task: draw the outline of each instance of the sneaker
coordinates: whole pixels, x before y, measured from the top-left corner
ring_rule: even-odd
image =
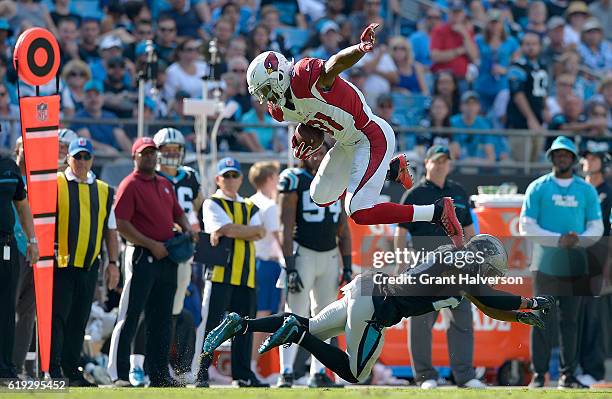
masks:
[[[291,344],[293,340],[298,338],[302,332],[303,329],[298,320],[292,315],[285,318],[282,326],[274,333],[266,338],[258,350],[261,355],[275,347],[286,344]]]
[[[129,380],[118,379],[113,382],[113,384],[114,386],[120,388],[129,388],[133,387],[133,386]]]
[[[545,385],[545,376],[542,374],[534,373],[536,374],[533,374],[531,382],[528,384],[528,388],[532,389],[543,388]]]
[[[581,383],[575,376],[571,375],[563,375],[559,378],[558,383],[558,389],[580,389],[589,388],[588,386]]]
[[[137,367],[129,371],[129,380],[133,387],[144,387],[146,384],[145,373],[143,369],[139,367]]]
[[[391,160],[387,174],[386,180],[393,181],[400,183],[407,190],[413,186],[414,182],[409,166],[409,163],[405,155],[406,154],[399,154]]]
[[[582,384],[586,386],[590,387],[593,385],[598,383],[598,382],[594,377],[589,374],[583,374],[576,377],[576,379]]]
[[[434,216],[434,220],[432,222],[441,225],[453,243],[456,248],[461,248],[463,245],[463,230],[457,218],[454,207],[452,198],[448,197],[444,197],[435,201],[434,206],[439,209],[435,210],[433,215],[439,214],[439,217]]]
[[[212,355],[215,349],[219,347],[224,342],[236,335],[244,328],[244,320],[237,313],[231,312],[225,318],[222,322],[207,335],[204,342],[202,355]]]
[[[271,384],[264,383],[255,378],[249,378],[251,379],[244,380],[240,379],[232,381],[232,386],[235,387],[240,387],[261,388],[269,388]]]
[[[462,388],[483,389],[487,388],[487,385],[485,384],[481,381],[475,378],[474,378],[461,385]]]
[[[294,380],[294,374],[292,373],[284,373],[279,376],[276,386],[279,388],[290,388],[293,386]]]
[[[309,388],[343,388],[344,386],[343,384],[339,384],[331,380],[327,374],[323,372],[324,373],[318,373],[310,376],[308,383]]]
[[[421,389],[434,389],[438,387],[437,381],[433,379],[430,379],[423,381],[420,386]]]

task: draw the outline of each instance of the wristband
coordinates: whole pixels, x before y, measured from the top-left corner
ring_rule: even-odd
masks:
[[[33,238],[30,238],[28,242],[31,244],[38,244],[38,239],[37,241],[36,237],[31,237]]]
[[[294,255],[284,256],[285,262],[285,266],[288,271],[296,269],[295,268],[295,257]]]
[[[108,262],[108,264],[112,264],[117,265],[117,261],[112,261],[112,260]]]
[[[351,270],[352,268],[352,256],[350,255],[343,255],[342,258],[343,269],[347,270],[345,269]]]

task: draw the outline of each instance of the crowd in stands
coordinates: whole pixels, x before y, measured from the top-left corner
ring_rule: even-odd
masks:
[[[376,48],[342,76],[362,90],[370,107],[395,125],[400,149],[416,148],[422,153],[434,143],[448,144],[457,159],[491,163],[508,160],[542,160],[547,141],[537,131],[554,130],[582,136],[581,145],[609,152],[612,148],[612,6],[610,0],[580,1],[544,0],[448,0],[420,1],[384,0],[228,0],[4,0],[0,2],[0,148],[12,148],[20,132],[18,122],[3,120],[17,115],[17,77],[12,65],[12,49],[21,31],[33,26],[45,27],[55,33],[61,48],[60,88],[62,117],[81,136],[92,138],[99,154],[115,155],[128,151],[137,131],[133,121],[138,115],[138,77],[147,59],[145,40],[154,40],[158,61],[153,83],[146,85],[145,118],[189,122],[182,105],[183,99],[203,97],[203,75],[220,80],[221,100],[238,105],[229,120],[246,124],[245,128],[223,127],[219,137],[220,150],[261,152],[282,150],[287,147],[286,130],[274,125],[265,108],[249,97],[244,76],[250,61],[263,50],[276,50],[297,61],[305,56],[327,59],[341,49],[359,41],[358,35],[368,23],[378,23]],[[405,130],[412,125],[428,128],[499,129],[533,129],[530,154],[525,152],[525,137]],[[215,38],[220,62],[211,72],[209,44]],[[190,139],[187,149],[193,150],[193,127],[186,123],[177,127]],[[55,91],[54,81],[40,90],[43,94]],[[87,123],[88,118],[107,120],[106,125]],[[21,94],[28,95],[34,90],[21,83]],[[272,127],[248,126],[265,123]],[[131,124],[116,118],[132,119]]]

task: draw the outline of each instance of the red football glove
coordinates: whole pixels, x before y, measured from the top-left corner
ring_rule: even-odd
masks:
[[[377,23],[372,23],[366,27],[362,33],[360,38],[361,42],[359,45],[359,50],[364,53],[372,51],[375,43],[375,29],[380,25]]]
[[[310,145],[307,146],[305,142],[298,142],[297,138],[294,135],[292,138],[292,142],[293,154],[295,158],[302,160],[306,160],[312,157],[319,149],[321,145],[314,150]]]

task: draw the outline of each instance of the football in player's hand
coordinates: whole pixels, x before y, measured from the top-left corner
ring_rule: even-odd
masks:
[[[314,127],[301,123],[299,123],[295,130],[295,137],[298,143],[304,142],[306,147],[310,146],[312,149],[316,149],[321,146],[324,140],[324,132]]]

